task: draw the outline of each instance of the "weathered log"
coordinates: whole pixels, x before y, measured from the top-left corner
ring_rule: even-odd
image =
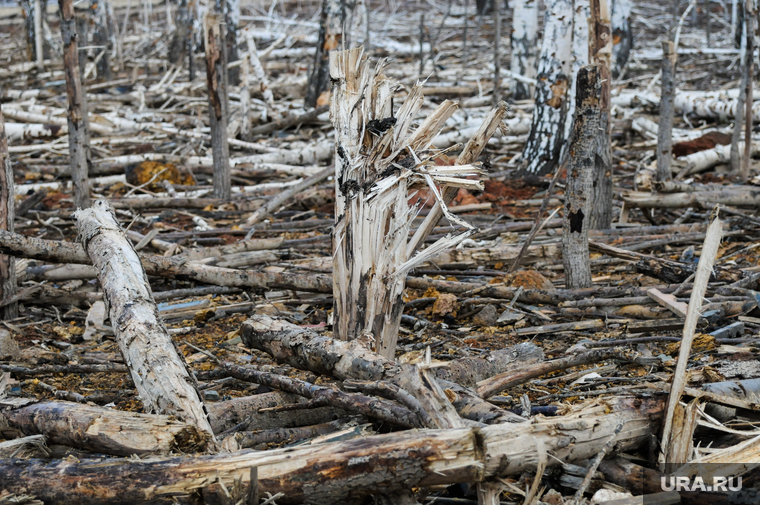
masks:
[[[188,372],[184,360],[178,352],[160,318],[145,272],[132,245],[124,235],[111,207],[104,201],[99,200],[90,208],[76,212],[79,239],[98,270],[110,319],[113,323],[115,336],[145,409],[149,412],[172,415],[196,427],[213,439],[213,433],[204,406],[194,385],[194,377]]]
[[[277,503],[330,503],[353,502],[380,489],[389,492],[417,487],[464,482],[481,482],[492,477],[518,474],[536,468],[540,443],[553,457],[548,460],[549,465],[593,457],[614,434],[615,449],[623,451],[636,448],[656,430],[664,403],[661,399],[625,397],[581,405],[569,415],[514,425],[498,425],[483,428],[411,431],[373,436],[347,441],[260,452],[247,451],[211,456],[164,458],[141,460],[66,460],[50,463],[42,460],[4,461],[0,464],[0,487],[12,493],[29,493],[44,501],[62,505],[117,504],[159,500],[166,501],[192,493],[219,481],[229,488],[237,478],[247,487],[250,483],[250,468],[257,467],[258,487],[261,492],[283,493]]]
[[[197,452],[205,450],[211,438],[193,425],[178,421],[167,415],[143,414],[63,401],[48,401],[36,402],[32,400],[21,399],[14,401],[0,400],[0,430],[6,438],[15,430],[27,435],[43,434],[49,443],[64,445],[97,453],[120,456],[167,454],[171,452]]]

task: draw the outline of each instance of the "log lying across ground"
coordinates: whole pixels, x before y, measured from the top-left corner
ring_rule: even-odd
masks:
[[[64,460],[51,463],[43,460],[6,460],[0,463],[0,488],[12,493],[33,495],[49,504],[121,504],[151,501],[162,503],[223,483],[230,490],[237,478],[248,488],[252,467],[257,469],[259,492],[284,493],[276,502],[283,504],[351,502],[381,489],[386,493],[415,487],[482,481],[498,476],[512,475],[536,469],[537,462],[549,453],[548,465],[594,457],[613,435],[615,451],[633,450],[656,432],[664,404],[664,398],[623,397],[580,405],[568,415],[528,423],[445,430],[416,430],[372,436],[348,441],[266,451],[249,451],[198,457],[189,456],[140,460]]]

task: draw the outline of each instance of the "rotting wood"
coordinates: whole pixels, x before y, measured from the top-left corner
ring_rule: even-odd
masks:
[[[178,353],[158,315],[158,311],[144,270],[130,242],[123,236],[123,232],[110,207],[105,201],[99,200],[89,209],[76,212],[78,237],[98,271],[110,318],[113,323],[116,338],[143,404],[148,412],[172,415],[194,426],[214,440],[207,414],[182,357]]]
[[[268,451],[245,451],[215,456],[158,458],[143,461],[65,460],[50,464],[40,460],[10,461],[0,466],[0,487],[14,493],[33,492],[40,499],[53,499],[60,504],[103,504],[135,502],[186,495],[217,481],[230,487],[235,478],[247,486],[251,467],[257,467],[259,492],[284,493],[277,502],[290,503],[354,500],[380,489],[389,492],[413,487],[464,482],[479,482],[492,477],[511,475],[536,469],[536,438],[555,457],[548,460],[548,465],[588,458],[597,454],[620,424],[624,425],[615,438],[616,449],[623,450],[638,447],[656,429],[664,401],[651,398],[621,397],[607,402],[597,401],[583,405],[565,416],[514,425],[467,429],[423,430],[372,436],[350,441]]]

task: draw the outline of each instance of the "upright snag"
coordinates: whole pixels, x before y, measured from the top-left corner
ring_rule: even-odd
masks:
[[[74,13],[73,0],[59,0],[59,6],[64,53],[63,54],[68,106],[67,116],[68,122],[70,162],[71,175],[74,186],[74,203],[77,208],[87,208],[90,202],[89,189],[88,169],[91,163],[89,156],[89,147],[86,117],[87,113],[80,75],[76,22]]]
[[[341,48],[343,41],[343,29],[346,19],[346,10],[347,6],[345,0],[322,0],[322,5],[319,36],[316,51],[306,92],[305,103],[306,107],[316,107],[320,97],[328,88],[330,74],[329,65],[329,52]]]
[[[536,78],[536,67],[539,0],[516,0],[512,3],[513,9],[511,64],[510,71],[514,74],[531,79]],[[512,79],[510,86],[513,99],[518,100],[528,99],[533,96],[533,86],[525,81]]]
[[[657,150],[657,180],[662,181],[671,180],[672,144],[672,133],[674,117],[675,72],[677,57],[676,47],[672,41],[663,41],[663,53],[661,81],[661,96],[659,114],[658,141]]]
[[[206,57],[206,63],[207,87],[209,99],[209,110],[212,145],[214,198],[229,199],[231,195],[231,178],[229,162],[229,152],[227,128],[228,121],[227,68],[226,54],[224,42],[224,27],[221,14],[210,12],[205,15],[204,26],[204,37]]]
[[[175,29],[171,39],[167,53],[167,57],[170,63],[182,66],[189,52],[193,21],[192,8],[189,4],[188,0],[180,0],[177,11]]]
[[[589,57],[592,63],[597,65],[600,76],[601,89],[600,104],[600,124],[595,144],[596,152],[593,178],[594,204],[591,211],[589,225],[591,229],[610,229],[612,221],[612,198],[613,194],[612,169],[610,103],[611,105],[611,74],[610,70],[612,50],[611,26],[607,4],[608,0],[590,0],[589,37]]]
[[[238,45],[238,27],[240,23],[240,0],[224,0],[225,32],[225,42],[227,61],[230,63],[238,60],[239,56]],[[240,81],[240,67],[228,68],[228,80],[231,85],[238,85]]]
[[[567,110],[567,93],[571,77],[571,59],[573,12],[573,0],[551,0],[547,5],[544,35],[537,72],[537,83],[535,93],[535,105],[530,133],[522,154],[521,171],[542,175],[551,171],[558,162],[561,148],[564,142],[564,129]]]
[[[590,65],[580,70],[577,77],[576,103],[572,145],[569,151],[569,162],[567,174],[562,242],[563,248],[563,259],[566,287],[570,289],[589,287],[591,283],[588,238],[589,225],[588,220],[592,207],[593,191],[592,185],[595,159],[595,144],[600,124],[601,79],[598,66]]]
[[[750,173],[750,163],[752,140],[753,104],[754,54],[754,43],[756,34],[757,12],[756,4],[754,0],[746,0],[745,5],[745,30],[746,46],[742,79],[743,90],[742,92],[745,98],[745,115],[744,119],[745,131],[745,136],[744,153],[741,166],[740,177],[741,181],[748,181]],[[737,115],[742,114],[737,106]]]
[[[45,20],[46,15],[46,0],[21,0],[22,13],[24,17],[24,27],[27,45],[27,55],[28,61],[36,62],[39,68],[41,68],[44,60],[50,57],[50,45],[44,36],[44,26],[47,24]]]
[[[96,48],[96,68],[98,78],[104,81],[108,81],[112,80],[112,73],[110,63],[110,59],[113,48],[113,26],[109,19],[108,12],[108,0],[93,0],[91,7],[93,14],[94,27],[92,37],[92,41]]]
[[[402,297],[407,273],[442,250],[455,246],[474,232],[473,227],[448,211],[442,193],[443,186],[474,189],[482,188],[482,183],[467,177],[482,175],[483,171],[471,156],[481,150],[489,138],[479,138],[475,146],[467,146],[455,165],[439,164],[446,154],[429,147],[457,106],[453,102],[445,101],[416,129],[412,130],[412,123],[424,100],[421,83],[415,85],[395,115],[392,107],[394,83],[382,73],[382,64],[371,70],[361,48],[330,53],[330,75],[333,82],[331,98],[331,115],[336,137],[335,171],[336,197],[333,268],[335,334],[341,339],[374,338],[376,351],[392,360],[404,303]],[[409,204],[410,190],[426,187],[449,221],[463,229],[459,234],[446,236],[415,255],[414,237],[410,243],[409,234],[419,206]]]
[[[632,0],[612,0],[611,13],[612,43],[613,43],[612,54],[612,75],[617,78],[621,76],[626,65],[631,51],[633,48],[633,34],[631,23]]]
[[[14,198],[15,192],[13,175],[3,114],[0,109],[0,229],[10,232],[14,232]],[[18,302],[6,303],[16,294],[15,258],[9,255],[0,255],[0,300],[6,302],[0,315],[4,321],[18,317]]]
[[[500,61],[501,57],[500,50],[501,28],[501,6],[497,3],[493,11],[495,28],[494,41],[494,74],[493,78],[494,84],[493,97],[493,105],[497,106],[501,99],[501,92]]]

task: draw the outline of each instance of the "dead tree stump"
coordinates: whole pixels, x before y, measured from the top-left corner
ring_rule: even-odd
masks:
[[[213,433],[203,404],[194,385],[194,379],[187,370],[183,359],[175,347],[164,325],[160,319],[145,271],[131,243],[125,236],[108,203],[99,199],[92,207],[75,213],[76,222],[79,239],[98,272],[98,277],[102,286],[109,316],[113,325],[115,337],[146,412],[173,415],[178,419],[193,425],[213,439]]]
[[[659,120],[657,154],[657,180],[662,181],[671,180],[672,146],[672,132],[674,117],[675,73],[677,54],[675,46],[671,40],[662,42],[663,52],[661,84],[661,96],[659,114]]]
[[[229,162],[229,152],[227,126],[228,125],[227,60],[225,45],[224,27],[221,14],[209,12],[206,16],[204,24],[204,29],[207,75],[207,87],[209,99],[209,110],[212,144],[214,198],[229,199],[231,195],[231,176]]]
[[[566,287],[573,289],[591,286],[588,239],[589,221],[593,197],[593,189],[592,185],[595,160],[595,144],[600,124],[601,79],[598,66],[591,65],[579,70],[577,81],[575,120],[573,131],[573,141],[568,152],[570,156],[567,177],[562,241],[563,249],[563,259]]]
[[[8,142],[5,130],[4,116],[0,110],[0,229],[12,232],[14,231],[14,197],[15,193],[13,172],[8,147]],[[12,298],[16,292],[15,257],[8,255],[0,255],[0,300],[5,302]],[[1,316],[4,321],[18,317],[18,302],[12,302],[3,306]]]
[[[76,22],[74,13],[73,0],[59,0],[59,6],[64,52],[63,56],[68,104],[68,126],[71,175],[74,185],[74,204],[79,208],[87,208],[90,202],[89,189],[88,169],[90,165],[87,126],[86,117],[87,113],[80,75]]]

